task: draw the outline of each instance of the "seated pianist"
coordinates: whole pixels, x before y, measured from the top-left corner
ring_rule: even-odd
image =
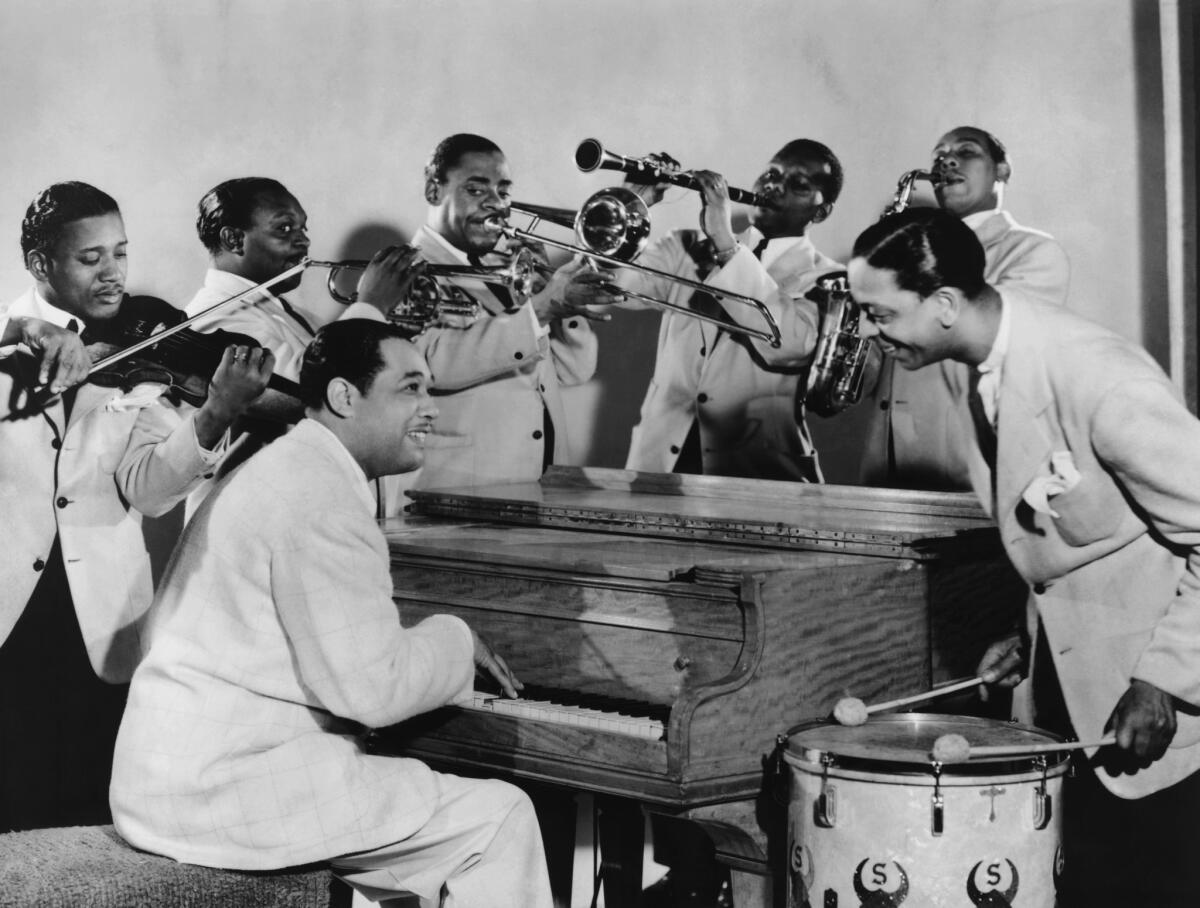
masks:
[[[403,628],[395,605],[387,544],[376,520],[369,482],[379,476],[417,470],[437,412],[429,392],[430,373],[420,352],[391,325],[357,318],[324,325],[304,352],[300,376],[306,418],[220,483],[188,524],[148,619],[146,655],[134,676],[116,747],[111,797],[116,828],[134,846],[185,862],[229,869],[268,870],[322,861],[373,901],[414,892],[424,904],[471,908],[552,908],[549,881],[536,815],[526,795],[509,783],[437,773],[418,760],[365,754],[359,732],[469,698],[477,669],[491,677],[509,698],[521,687],[501,656],[456,616],[437,615]]]
[[[0,763],[0,831],[109,823],[108,788],[113,744],[138,650],[138,627],[152,599],[151,560],[143,534],[143,516],[159,516],[177,505],[222,456],[224,436],[234,421],[265,388],[273,364],[269,352],[238,345],[225,350],[200,407],[172,401],[164,384],[143,383],[124,389],[83,382],[93,364],[81,336],[119,337],[129,313],[146,301],[170,309],[163,301],[125,296],[128,242],[119,206],[109,194],[83,182],[62,182],[47,187],[30,203],[21,228],[21,248],[34,285],[0,314],[0,497],[4,503],[0,532]]]

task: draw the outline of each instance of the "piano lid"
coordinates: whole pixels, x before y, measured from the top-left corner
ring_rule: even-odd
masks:
[[[539,482],[410,491],[414,513],[503,523],[698,540],[756,547],[821,550],[921,559],[936,558],[950,549],[959,554],[975,548],[994,554],[999,542],[995,526],[972,494],[809,484],[681,474],[659,474],[589,467],[551,467]]]

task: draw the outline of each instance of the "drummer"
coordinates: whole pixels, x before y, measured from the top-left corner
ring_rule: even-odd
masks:
[[[852,292],[864,309],[860,327],[909,371],[949,359],[969,366],[961,414],[973,443],[969,453],[972,485],[997,522],[1008,556],[1032,590],[1027,624],[990,648],[980,664],[980,676],[992,686],[1013,687],[1031,667],[1026,720],[1088,743],[1114,733],[1116,746],[1087,749],[1089,761],[1065,789],[1063,905],[1196,906],[1200,898],[1189,871],[1200,850],[1200,524],[1200,424],[1179,401],[1171,382],[1144,349],[1066,310],[984,283],[984,251],[970,228],[948,211],[913,209],[881,220],[857,237],[848,271]]]

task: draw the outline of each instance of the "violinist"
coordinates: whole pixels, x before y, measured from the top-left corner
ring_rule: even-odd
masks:
[[[308,253],[307,214],[297,199],[278,181],[258,176],[226,180],[207,192],[198,203],[197,234],[211,257],[203,286],[186,307],[188,316],[195,316],[223,300],[273,278],[304,261]],[[274,354],[276,375],[297,382],[300,362],[317,326],[311,316],[295,308],[284,294],[299,287],[303,272],[194,324],[199,331],[228,330],[251,337]],[[365,318],[380,321],[406,293],[413,274],[409,268],[416,252],[405,247],[390,247],[378,253],[359,281],[357,302],[349,306],[338,318]],[[304,415],[299,397],[269,389],[249,409],[248,418],[240,421],[233,452],[222,463],[217,475],[223,475],[284,432]],[[189,499],[189,510],[194,510],[212,485],[208,482]]]
[[[89,334],[119,323],[129,301],[125,294],[127,239],[118,206],[110,196],[86,183],[66,182],[45,188],[28,208],[22,225],[21,250],[35,284],[0,316],[0,339],[21,343],[0,348],[0,496],[5,502],[0,531],[0,772],[0,831],[109,822],[108,787],[114,741],[129,678],[138,658],[140,621],[152,598],[151,564],[142,532],[142,516],[160,516],[178,503],[222,455],[223,438],[235,419],[264,388],[274,361],[270,352],[239,345],[225,351],[201,406],[176,405],[163,396],[164,385],[116,388],[81,382],[91,364],[84,344]]]

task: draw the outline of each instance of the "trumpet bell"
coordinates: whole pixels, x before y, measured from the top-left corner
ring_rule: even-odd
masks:
[[[623,187],[611,187],[595,193],[586,200],[576,216],[574,227],[576,236],[584,247],[595,253],[620,259],[627,262],[633,260],[646,247],[651,231],[651,221],[647,205],[635,192]]]

